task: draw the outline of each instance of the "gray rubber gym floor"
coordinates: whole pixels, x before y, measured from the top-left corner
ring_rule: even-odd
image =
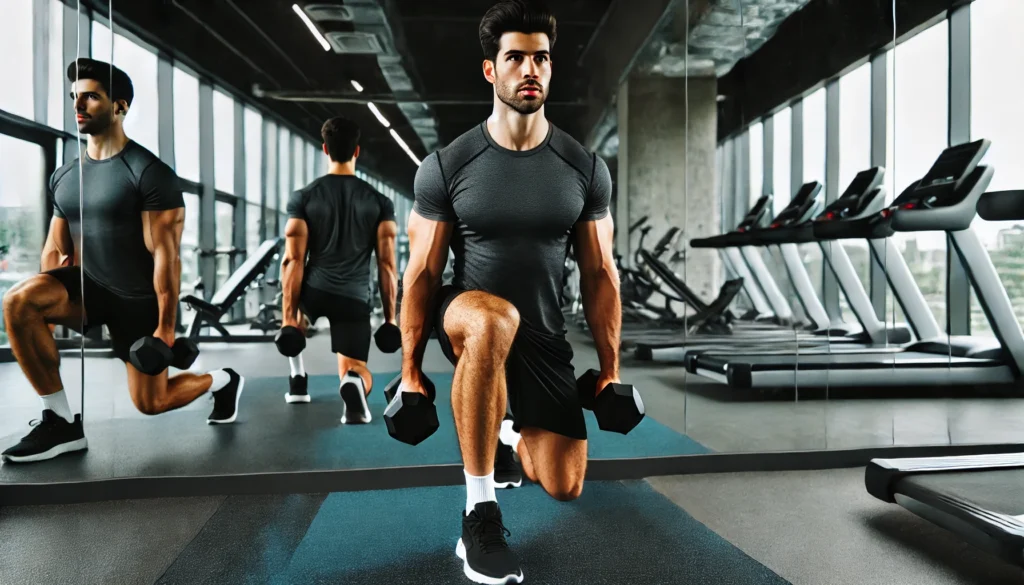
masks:
[[[876,392],[871,398],[793,399],[797,396],[769,399],[745,396],[695,376],[688,377],[679,365],[638,362],[624,351],[621,376],[641,389],[649,417],[715,452],[749,452],[859,448],[898,445],[936,445],[990,443],[1024,443],[1024,398],[934,397],[934,393]],[[114,419],[146,420],[131,403],[124,386],[124,367],[117,359],[87,358],[85,362],[86,397],[85,414],[87,422]],[[270,343],[230,344],[204,342],[201,355],[194,368],[199,371],[231,366],[249,378],[288,376],[287,364]],[[0,445],[7,445],[26,432],[28,421],[39,416],[39,402],[15,363],[0,363]],[[336,374],[335,358],[329,351],[329,336],[326,331],[311,339],[303,360],[310,375]],[[62,371],[73,410],[78,411],[81,386],[81,359],[64,357]],[[169,416],[182,418],[184,427],[203,427],[211,404],[202,398]],[[578,370],[598,365],[595,352],[583,335],[571,329]],[[382,354],[372,347],[369,364],[374,372],[394,372],[400,369],[399,354]],[[423,367],[429,372],[453,371],[434,341],[429,343]],[[332,396],[316,409],[329,409],[329,417],[341,417],[340,401]],[[380,390],[385,380],[377,380],[376,400],[380,400]]]
[[[533,486],[497,493],[529,583],[562,584],[793,583],[799,585],[886,585],[1021,584],[1024,572],[973,548],[897,506],[875,501],[863,489],[863,469],[822,472],[745,473],[656,478],[646,482],[596,482],[588,485],[578,502],[556,503]],[[364,493],[151,500],[59,506],[5,507],[0,511],[0,582],[9,585],[225,583],[468,583],[452,550],[458,531],[458,511],[465,501],[463,487]]]

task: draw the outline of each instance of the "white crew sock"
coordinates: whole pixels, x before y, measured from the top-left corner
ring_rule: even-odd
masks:
[[[229,374],[224,370],[215,370],[207,373],[212,377],[212,383],[210,387],[210,391],[215,392],[221,389],[229,383],[231,379]]]
[[[499,435],[499,440],[504,444],[510,446],[516,453],[519,442],[521,439],[521,435],[513,430],[513,420],[503,420],[501,424]]]
[[[63,389],[57,392],[46,396],[40,396],[42,401],[44,410],[50,410],[63,418],[69,423],[74,422],[74,417],[72,413],[67,398],[67,394]]]
[[[299,356],[293,357],[288,358],[291,371],[291,377],[301,377],[305,376],[304,366],[301,354]]]
[[[466,513],[467,515],[474,510],[476,504],[486,502],[496,502],[496,496],[494,486],[494,471],[483,477],[472,476],[465,469],[464,472],[466,478],[467,494]]]

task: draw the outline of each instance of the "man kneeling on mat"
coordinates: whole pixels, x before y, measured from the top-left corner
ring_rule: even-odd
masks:
[[[282,262],[282,326],[302,329],[299,311],[307,315],[312,323],[325,316],[330,324],[332,350],[337,356],[343,412],[341,423],[358,424],[370,422],[371,416],[366,399],[372,387],[372,377],[366,365],[371,334],[369,295],[370,257],[376,251],[379,281],[385,322],[394,326],[397,289],[395,250],[397,228],[393,202],[355,175],[356,160],[359,155],[360,130],[354,122],[341,117],[326,120],[322,128],[323,151],[329,158],[328,172],[291,196],[288,201],[285,252]],[[302,357],[300,353],[289,359],[291,370],[290,387],[285,399],[290,403],[310,402]]]
[[[507,543],[494,488],[517,484],[501,468],[516,451],[526,475],[554,498],[566,502],[581,495],[587,461],[587,432],[559,300],[565,259],[570,242],[579,264],[585,314],[596,344],[601,365],[597,388],[618,380],[620,306],[617,271],[612,253],[613,226],[609,211],[612,178],[604,161],[545,119],[543,107],[552,74],[551,55],[556,29],[554,17],[526,0],[506,0],[489,9],[478,28],[484,54],[483,73],[494,89],[492,116],[425,159],[414,180],[415,204],[409,220],[410,260],[404,275],[402,391],[427,394],[421,364],[431,325],[445,354],[455,366],[451,402],[464,465],[467,495],[457,552],[470,579],[480,583],[522,582],[523,574]],[[456,262],[452,286],[439,286],[450,246]],[[506,417],[506,400],[513,416]]]
[[[230,368],[199,375],[185,372],[169,377],[166,367],[154,375],[142,374],[130,361],[131,347],[136,341],[151,336],[170,347],[174,344],[181,267],[179,253],[185,212],[182,194],[174,171],[152,153],[126,136],[122,125],[133,100],[133,85],[128,75],[110,64],[83,58],[69,65],[67,75],[72,84],[72,96],[79,132],[88,136],[86,155],[56,170],[49,181],[55,208],[41,260],[42,273],[17,284],[3,298],[3,314],[13,354],[43,403],[42,421],[17,444],[3,452],[2,459],[13,462],[39,461],[87,448],[80,415],[72,415],[59,370],[59,353],[49,325],[61,325],[82,332],[106,324],[115,356],[126,363],[128,387],[133,402],[140,412],[153,415],[183,407],[211,390],[215,400],[208,424],[234,423],[244,380]],[[95,387],[95,382],[86,378],[84,384]],[[80,201],[88,201],[84,215]]]

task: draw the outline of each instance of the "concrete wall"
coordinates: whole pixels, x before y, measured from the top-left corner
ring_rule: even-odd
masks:
[[[649,224],[653,227],[644,246],[653,245],[671,225],[682,229],[677,246],[687,245],[685,269],[681,263],[676,270],[706,303],[716,298],[721,282],[719,258],[714,251],[688,249],[689,239],[719,234],[721,208],[715,184],[715,167],[717,124],[717,80],[713,78],[670,78],[655,76],[633,75],[619,93],[619,208],[616,213],[620,234],[624,234],[629,225],[645,215],[650,216]],[[621,237],[617,247],[625,256],[627,243]],[[630,259],[637,242],[635,237],[627,246]]]

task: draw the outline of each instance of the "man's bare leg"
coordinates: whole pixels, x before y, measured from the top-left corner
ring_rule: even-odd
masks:
[[[519,323],[518,313],[512,305],[499,297],[478,291],[470,291],[459,295],[450,304],[444,317],[444,329],[451,342],[457,360],[452,387],[452,406],[464,464],[468,474],[479,477],[492,473],[500,423],[505,414],[507,393],[505,374],[505,362],[511,349]]]
[[[59,324],[81,331],[85,315],[81,303],[70,301],[67,291],[58,279],[46,274],[39,274],[17,284],[3,296],[3,314],[6,328],[13,354],[29,382],[40,396],[48,396],[64,389],[59,370],[60,358],[56,342],[48,324]]]
[[[216,393],[221,390],[227,390],[230,396],[222,396],[223,400],[215,403],[214,412],[207,421],[211,423],[229,423],[234,421],[237,404],[237,395],[241,392],[243,383],[241,378],[228,369],[223,369],[204,374],[196,374],[189,372],[182,372],[172,377],[165,371],[155,376],[148,376],[138,371],[130,363],[126,363],[129,392],[134,404],[141,413],[149,415],[161,414],[186,406],[209,391],[215,391],[215,401],[221,398]]]
[[[561,501],[570,501],[579,497],[582,492],[587,463],[587,441],[567,437],[540,428],[522,428],[521,432],[522,438],[518,443],[517,450],[524,473],[530,480],[541,485],[550,496]]]

